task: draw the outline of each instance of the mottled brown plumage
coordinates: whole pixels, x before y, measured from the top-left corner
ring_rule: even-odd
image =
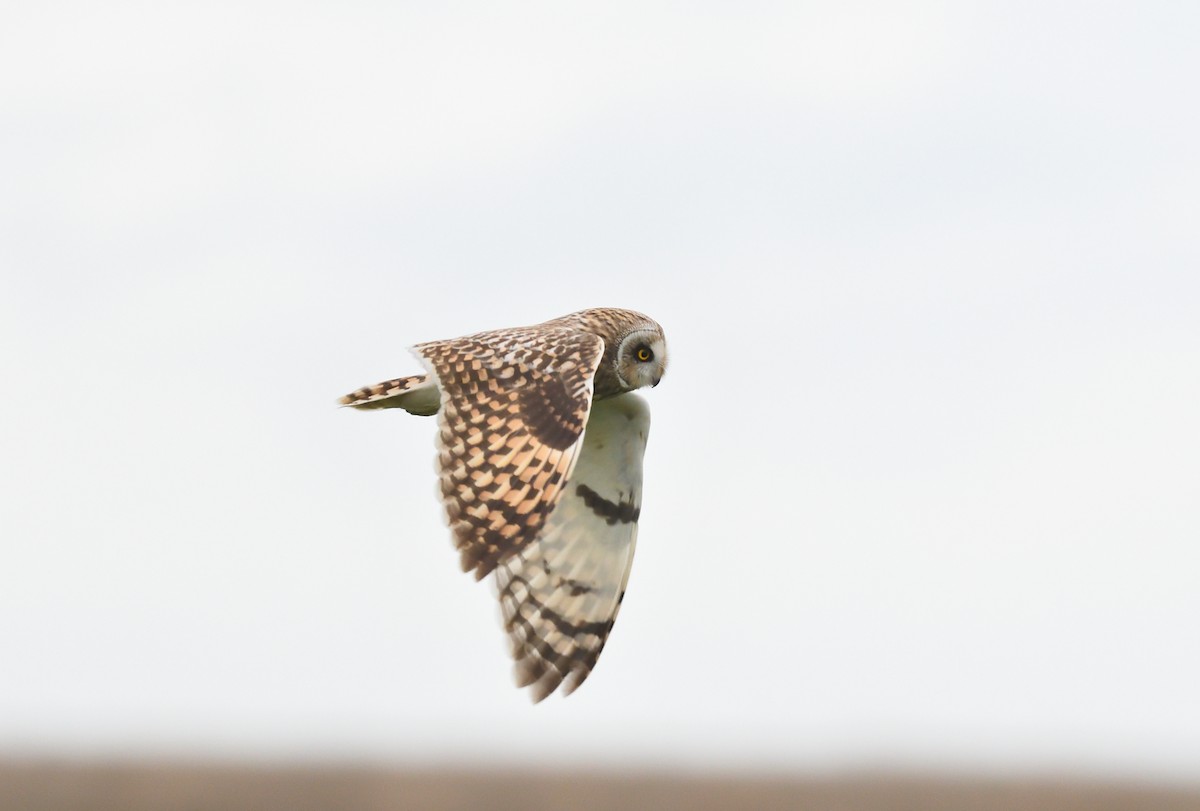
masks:
[[[361,409],[371,409],[395,407],[397,399],[402,395],[427,389],[429,380],[428,375],[424,374],[393,379],[361,388],[340,398],[339,403]],[[433,408],[424,415],[436,413],[439,400],[435,395],[433,399]]]
[[[512,330],[418,345],[415,351],[429,363],[433,378],[442,393],[438,443],[441,492],[464,570],[473,570],[479,579],[492,572],[497,562],[536,537],[570,472],[591,406],[592,378],[604,347],[603,340],[594,335],[561,329]]]

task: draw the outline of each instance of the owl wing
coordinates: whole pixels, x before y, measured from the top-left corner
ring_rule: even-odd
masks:
[[[518,686],[531,686],[533,699],[538,702],[561,685],[567,695],[586,680],[601,653],[624,596],[635,547],[642,489],[642,462],[649,426],[649,408],[639,396],[627,394],[596,402],[587,423],[579,458],[564,493],[539,537],[496,566],[496,581],[503,618],[512,649]]]
[[[504,559],[529,544],[541,530],[573,468],[591,406],[593,377],[604,350],[604,341],[596,335],[568,329],[529,328],[482,333],[464,338],[420,344],[414,348],[441,393],[437,462],[441,494],[464,571],[474,570],[477,578],[485,577]]]
[[[417,415],[428,416],[437,412],[440,404],[438,388],[429,381],[428,375],[418,375],[394,379],[361,388],[340,398],[340,404],[362,410],[397,408],[402,408]]]

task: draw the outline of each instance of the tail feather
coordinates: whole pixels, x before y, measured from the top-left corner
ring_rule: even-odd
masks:
[[[340,404],[362,410],[390,408],[403,408],[411,413],[426,416],[435,414],[440,406],[440,395],[436,386],[426,374],[398,378],[363,387],[340,398]]]

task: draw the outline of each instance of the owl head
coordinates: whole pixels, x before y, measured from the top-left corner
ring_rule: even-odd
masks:
[[[604,340],[604,353],[595,372],[593,396],[596,400],[611,397],[640,388],[657,385],[663,376],[667,365],[667,350],[663,329],[656,321],[637,311],[615,308],[594,308],[570,314],[545,323],[543,327],[564,328],[591,333]]]
[[[620,341],[613,361],[615,374],[623,386],[628,390],[658,385],[665,372],[667,361],[667,348],[662,328],[656,323],[646,318],[646,324],[638,326],[624,336]]]

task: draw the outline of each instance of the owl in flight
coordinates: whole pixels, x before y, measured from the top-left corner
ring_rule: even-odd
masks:
[[[663,329],[646,315],[623,309],[598,308],[581,311],[534,326],[484,332],[460,338],[418,344],[413,350],[427,372],[367,386],[341,398],[341,404],[359,409],[401,408],[418,416],[438,415],[437,466],[440,493],[463,568],[481,579],[494,571],[505,629],[511,644],[518,686],[529,686],[537,702],[561,686],[567,695],[587,678],[602,651],[623,598],[634,551],[641,503],[642,462],[649,425],[649,407],[632,390],[659,384],[668,362]]]

